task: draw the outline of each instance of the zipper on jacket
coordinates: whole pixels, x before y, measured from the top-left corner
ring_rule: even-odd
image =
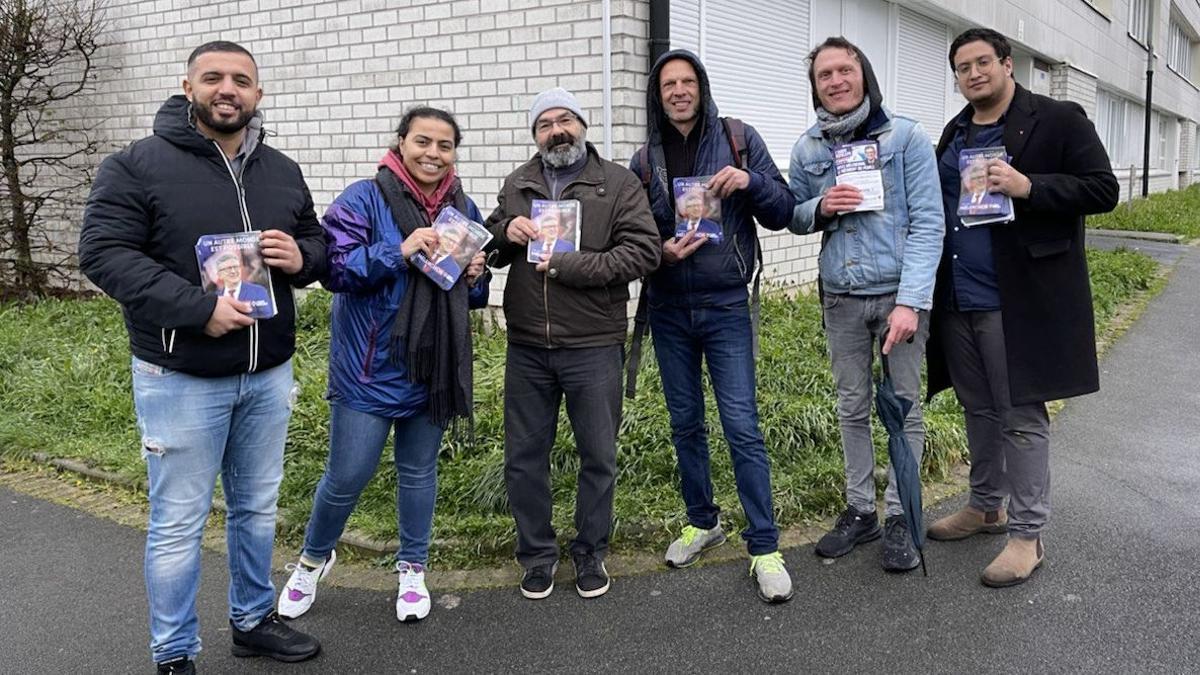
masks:
[[[243,160],[238,173],[234,173],[228,158],[218,143],[213,141],[214,145],[223,161],[234,183],[238,200],[240,213],[243,223],[243,232],[249,232],[253,229],[246,204],[245,195],[242,179],[246,166],[257,144],[251,150]],[[257,369],[259,334],[259,327],[257,321],[250,326],[248,333],[249,337],[249,363],[248,372],[252,373]],[[266,273],[270,274],[269,268]]]

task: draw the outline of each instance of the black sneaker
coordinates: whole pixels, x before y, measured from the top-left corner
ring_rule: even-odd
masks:
[[[248,631],[241,631],[231,624],[232,634],[232,654],[237,657],[250,657],[265,656],[282,662],[296,662],[305,660],[317,655],[322,647],[315,638],[292,628],[285,623],[276,612],[272,611],[256,626]]]
[[[554,586],[553,579],[558,566],[558,561],[553,563],[531,567],[526,569],[520,585],[520,589],[523,596],[529,599],[542,599],[547,597],[552,593]]]
[[[573,558],[576,575],[576,588],[579,595],[584,598],[591,598],[598,597],[606,593],[610,587],[610,579],[603,562],[599,557],[593,554],[575,554]]]
[[[920,556],[915,547],[905,519],[903,515],[887,516],[885,521],[882,554],[882,566],[884,570],[891,572],[905,572],[914,569],[920,565]]]
[[[196,671],[192,660],[185,656],[156,664],[158,675],[194,675]]]
[[[873,511],[869,513],[860,513],[848,507],[839,517],[833,529],[821,538],[815,548],[815,553],[820,556],[830,558],[840,557],[850,552],[856,545],[877,539],[881,533],[877,517]]]

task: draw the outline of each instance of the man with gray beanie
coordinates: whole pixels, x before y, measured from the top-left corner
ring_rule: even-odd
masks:
[[[505,475],[509,502],[517,530],[516,557],[525,570],[520,591],[530,600],[548,597],[560,556],[551,519],[553,502],[549,470],[551,449],[555,442],[559,407],[564,397],[580,461],[575,516],[576,535],[570,546],[578,593],[587,599],[606,593],[611,582],[603,562],[608,547],[616,472],[616,441],[621,413],[621,377],[627,328],[628,284],[658,267],[660,251],[657,229],[639,180],[625,168],[600,158],[594,146],[586,141],[586,115],[571,92],[556,87],[537,95],[529,112],[529,124],[538,152],[506,178],[487,224],[494,237],[489,264],[509,268],[503,302],[508,338],[504,401]],[[526,245],[539,231],[530,216],[534,200],[577,200],[580,206],[577,251],[548,253],[539,263],[527,262]]]
[[[824,323],[837,395],[837,407],[845,463],[847,508],[815,548],[817,555],[833,558],[848,554],[856,545],[879,538],[882,533],[875,513],[874,452],[870,428],[872,364],[876,348],[881,352],[897,394],[913,403],[903,429],[919,464],[924,442],[924,428],[920,402],[920,376],[944,228],[939,179],[931,142],[916,121],[890,112],[881,105],[883,97],[866,54],[842,37],[830,37],[810,52],[808,71],[817,121],[794,145],[788,178],[796,203],[790,229],[797,234],[823,233],[819,265]],[[881,563],[886,571],[905,572],[921,563],[904,519],[893,470],[889,467]],[[877,170],[875,204],[864,203],[864,190],[839,179],[841,158],[859,157],[863,175]]]

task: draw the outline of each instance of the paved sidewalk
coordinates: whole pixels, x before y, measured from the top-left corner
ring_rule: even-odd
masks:
[[[1197,672],[1200,668],[1200,370],[1196,333],[1200,326],[1200,249],[1181,246],[1171,284],[1102,361],[1102,393],[1071,401],[1054,421],[1051,438],[1055,515],[1046,537],[1047,563],[1030,584],[997,591],[980,586],[977,575],[1004,543],[1000,536],[929,545],[930,577],[885,574],[880,569],[878,542],[827,565],[806,546],[786,553],[797,588],[796,599],[784,606],[765,606],[754,597],[744,562],[615,579],[612,592],[599,600],[583,601],[567,585],[540,603],[521,599],[515,588],[439,597],[431,617],[417,625],[397,624],[388,592],[326,588],[313,611],[296,624],[320,637],[326,649],[317,660],[295,666],[231,658],[224,603],[226,576],[222,557],[205,552],[200,609],[205,650],[198,661],[202,672],[667,672],[836,671],[881,672]],[[149,672],[142,569],[143,533],[131,528],[0,488],[0,541],[5,543],[0,571],[0,671],[16,673],[83,672]],[[961,496],[927,514],[928,520],[959,506]]]

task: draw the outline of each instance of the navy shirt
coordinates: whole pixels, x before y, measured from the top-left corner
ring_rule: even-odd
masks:
[[[1001,309],[997,278],[992,248],[990,226],[963,227],[957,214],[961,185],[958,157],[961,149],[1003,146],[1005,120],[1003,116],[995,124],[979,125],[971,123],[969,112],[958,119],[955,135],[940,158],[938,166],[942,189],[946,231],[943,255],[949,258],[951,287],[945,296],[953,309],[960,311],[992,311]]]

